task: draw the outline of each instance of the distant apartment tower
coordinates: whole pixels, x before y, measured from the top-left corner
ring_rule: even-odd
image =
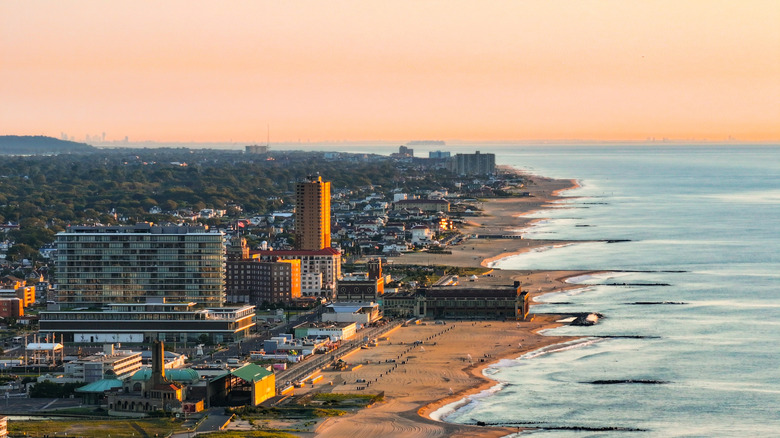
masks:
[[[429,159],[443,159],[450,158],[452,154],[448,151],[442,151],[438,150],[440,151],[429,151]]]
[[[73,226],[56,235],[57,257],[58,302],[66,306],[97,306],[114,303],[139,303],[151,298],[164,298],[172,302],[193,302],[210,306],[221,306],[224,300],[225,273],[224,266],[225,249],[222,232],[210,232],[204,227],[157,226],[148,223],[131,226]]]
[[[389,157],[399,159],[404,158],[413,158],[414,156],[414,149],[408,147],[404,145],[400,145],[398,153],[391,153]]]
[[[301,182],[296,185],[295,236],[296,249],[301,250],[317,251],[331,246],[331,201],[330,182],[322,181],[322,177],[309,177],[309,181]]]
[[[268,153],[269,148],[268,145],[249,145],[245,146],[245,153],[250,154],[264,154]]]
[[[495,154],[490,153],[486,154],[482,154],[478,151],[473,154],[457,154],[453,157],[451,157],[449,162],[451,171],[460,175],[486,175],[495,173]]]

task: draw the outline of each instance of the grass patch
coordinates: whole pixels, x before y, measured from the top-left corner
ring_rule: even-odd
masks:
[[[108,413],[105,409],[90,407],[78,407],[74,408],[66,408],[47,411],[47,414],[50,414],[54,416],[63,415],[95,416],[108,417]]]
[[[323,402],[324,405],[346,407],[364,407],[380,401],[383,399],[383,395],[359,394],[350,394],[328,393],[317,393],[312,399]]]
[[[132,419],[98,420],[77,419],[71,420],[42,420],[18,422],[9,422],[8,429],[10,436],[41,436],[48,435],[53,437],[55,433],[59,435],[78,436],[88,438],[103,438],[109,435],[113,437],[122,437],[143,436],[156,436],[166,436],[179,428],[178,424],[171,419]]]
[[[215,438],[296,438],[296,436],[285,432],[269,431],[222,431],[218,432],[215,432],[203,434],[198,434],[198,437]]]
[[[317,417],[331,417],[342,416],[346,414],[347,412],[343,410],[335,409],[321,409],[313,409],[313,414]]]

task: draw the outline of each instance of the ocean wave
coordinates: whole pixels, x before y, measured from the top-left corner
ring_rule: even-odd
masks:
[[[449,416],[457,411],[462,412],[467,412],[473,410],[481,400],[496,393],[506,386],[508,384],[500,383],[499,384],[475,394],[467,396],[457,401],[447,404],[432,412],[429,416],[432,419],[436,421],[444,421]]]
[[[587,337],[588,338],[584,338],[548,346],[523,354],[519,359],[531,359],[545,355],[589,346],[604,341],[604,339]]]
[[[495,374],[502,368],[507,368],[519,365],[519,361],[523,360],[532,359],[544,355],[588,346],[602,341],[605,339],[591,338],[584,338],[548,346],[526,353],[515,359],[503,359],[483,370],[483,375],[497,381]],[[457,412],[459,415],[468,413],[476,408],[482,400],[495,394],[510,384],[506,382],[501,382],[493,386],[476,394],[465,397],[457,401],[447,404],[432,412],[429,417],[437,421],[444,421],[450,416]]]
[[[566,283],[575,284],[580,284],[587,285],[587,282],[594,281],[603,281],[609,279],[630,275],[633,273],[627,272],[616,272],[612,271],[603,273],[587,274],[570,277],[565,280]]]

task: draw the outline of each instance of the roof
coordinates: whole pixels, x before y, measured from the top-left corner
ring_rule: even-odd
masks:
[[[378,307],[378,303],[369,303],[352,302],[348,303],[335,303],[329,304],[325,307],[331,308],[337,313],[355,313],[365,308],[371,308]]]
[[[162,384],[158,384],[153,387],[153,389],[157,390],[174,391],[181,389],[181,387],[174,383],[164,383]]]
[[[31,351],[54,351],[63,349],[63,345],[59,343],[30,343],[26,345],[26,350]]]
[[[170,381],[181,382],[193,382],[199,380],[199,375],[195,370],[188,368],[184,368],[180,369],[165,369],[165,378]],[[145,381],[151,379],[152,372],[150,368],[141,368],[132,375],[131,380],[136,381]]]
[[[411,205],[421,203],[447,204],[449,204],[449,201],[440,199],[407,199],[405,200],[401,200],[394,202],[397,204],[409,204]]]
[[[269,250],[251,251],[252,254],[257,254],[261,256],[318,256],[328,256],[339,255],[341,254],[339,250],[334,248],[325,248],[318,250]]]
[[[75,389],[75,392],[86,393],[102,393],[109,390],[122,387],[122,381],[118,379],[103,379],[96,381]]]
[[[274,374],[265,368],[255,364],[247,364],[242,367],[232,371],[230,374],[240,378],[245,381],[250,382],[254,382],[262,380],[267,377]]]

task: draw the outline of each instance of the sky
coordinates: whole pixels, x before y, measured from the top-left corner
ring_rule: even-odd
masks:
[[[780,141],[780,0],[653,0],[375,1],[296,1],[0,0],[0,135],[67,135],[81,141],[88,135],[114,140],[173,142],[266,142],[295,142],[447,140],[478,141],[541,140],[642,140],[646,139]]]

